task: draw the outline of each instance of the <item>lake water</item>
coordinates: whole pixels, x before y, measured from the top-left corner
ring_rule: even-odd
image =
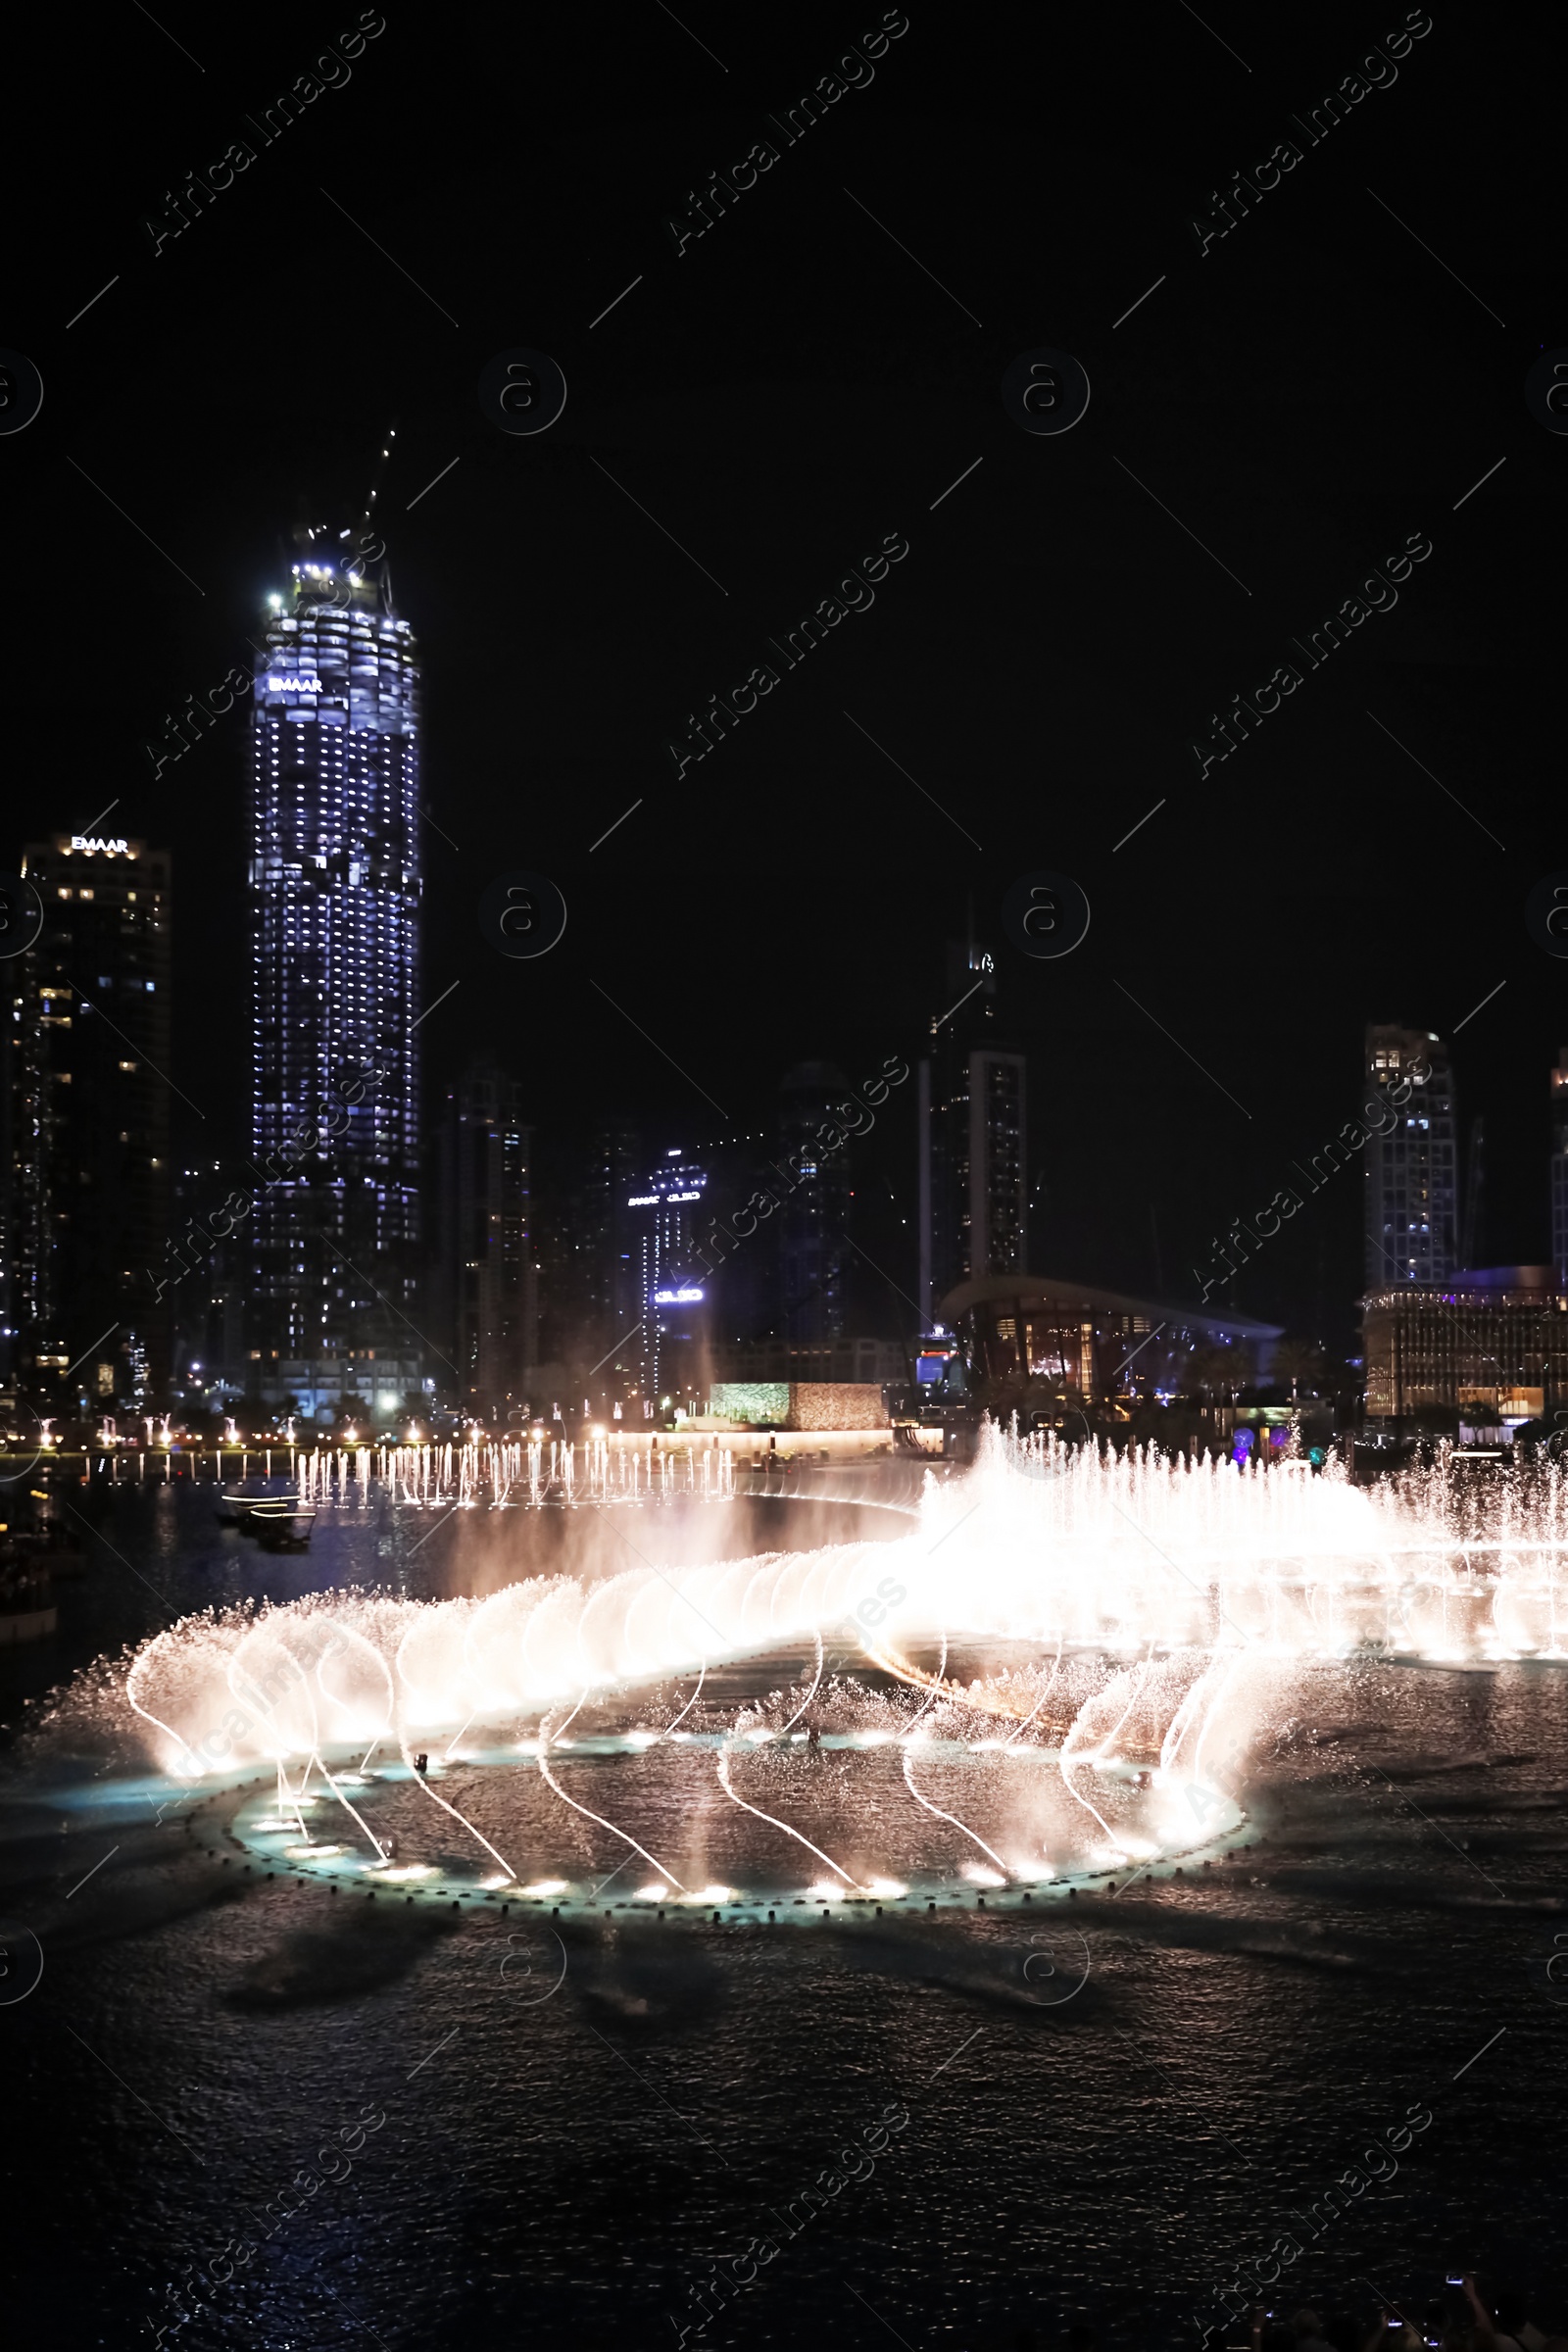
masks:
[[[308,1555],[269,1557],[214,1523],[210,1487],[81,1497],[94,1526],[87,1576],[62,1588],[58,1641],[3,1656],[6,1986],[42,1980],[0,2009],[8,2095],[4,2192],[13,2321],[50,2346],[269,2346],[675,2345],[715,2261],[761,2267],[699,2339],[708,2345],[1008,2346],[1086,2316],[1115,2344],[1174,2341],[1250,2257],[1283,2262],[1270,2301],[1376,2316],[1380,2295],[1413,2308],[1475,2265],[1549,2294],[1561,2206],[1557,2183],[1568,1992],[1545,1966],[1568,1942],[1568,1722],[1557,1669],[1323,1664],[1294,1670],[1251,1764],[1245,1799],[1263,1840],[1209,1868],[1025,1910],[1015,1896],[771,1930],[759,1920],[434,1910],[226,1866],[122,1731],[121,1652],[188,1610],[354,1583],[433,1598],[577,1565],[593,1513],[396,1520],[381,1507],[324,1515]],[[903,1533],[903,1519],[805,1502],[743,1501],[624,1521],[653,1562]],[[682,1851],[711,1789],[673,1772],[645,1814]],[[894,1771],[858,1785],[896,1841],[909,1810]],[[954,1765],[952,1812],[984,1818],[991,1766]],[[925,1848],[961,1889],[962,1834],[919,1816]],[[581,1867],[613,1871],[626,1849],[580,1822]],[[1365,2175],[1412,2111],[1428,2115],[1383,2180]],[[1348,2210],[1330,2220],[1321,2200],[1348,2171]],[[79,1668],[85,1678],[63,1709],[46,1692]]]

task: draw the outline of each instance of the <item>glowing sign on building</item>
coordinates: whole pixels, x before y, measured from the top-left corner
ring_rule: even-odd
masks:
[[[128,843],[124,838],[109,838],[71,836],[71,849],[74,853],[129,856]]]
[[[654,1301],[658,1304],[700,1302],[705,1297],[704,1289],[697,1287],[683,1287],[676,1289],[661,1289],[654,1292]]]

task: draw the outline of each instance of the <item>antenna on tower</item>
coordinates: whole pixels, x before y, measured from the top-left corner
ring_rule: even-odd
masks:
[[[373,523],[376,505],[383,487],[387,468],[393,453],[392,444],[396,436],[396,424],[390,424],[379,452],[362,519],[364,526],[368,528]]]
[[[394,455],[396,425],[390,423],[378,452],[369,488],[348,559],[350,569],[357,567],[360,574],[373,576],[379,588],[383,609],[389,612],[392,609],[390,574],[385,545],[376,525],[376,508],[383,488],[388,466]],[[350,530],[346,527],[337,534],[341,542],[350,539]]]

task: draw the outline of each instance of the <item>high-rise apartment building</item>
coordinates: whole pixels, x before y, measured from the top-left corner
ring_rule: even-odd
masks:
[[[637,1327],[643,1311],[638,1237],[627,1200],[640,1191],[644,1154],[640,1134],[625,1122],[612,1120],[595,1133],[582,1178],[573,1196],[569,1225],[569,1267],[564,1293],[594,1361],[620,1386],[635,1378],[641,1333]]]
[[[255,1192],[254,1178],[244,1159],[200,1158],[193,1153],[176,1167],[172,1188],[172,1225],[177,1234],[187,1238],[179,1249],[188,1267],[169,1293],[172,1315],[171,1366],[172,1396],[218,1407],[245,1390],[246,1311],[250,1286],[252,1246],[244,1221],[231,1222],[228,1214],[234,1196],[247,1199]]]
[[[1366,1146],[1365,1279],[1368,1292],[1386,1290],[1392,1283],[1442,1284],[1455,1272],[1460,1224],[1454,1095],[1448,1050],[1435,1034],[1390,1025],[1370,1025],[1365,1034],[1365,1073],[1369,1102],[1399,1087],[1403,1100],[1388,1106],[1394,1115],[1383,1133],[1372,1132]]]
[[[537,1270],[531,1236],[532,1131],[524,1121],[521,1088],[491,1065],[477,1067],[446,1090],[438,1141],[435,1254],[432,1304],[462,1407],[502,1424],[526,1400],[527,1376],[537,1357]]]
[[[960,1282],[989,1275],[1025,1272],[1027,1265],[1027,1071],[1025,1055],[1003,1043],[996,1024],[996,959],[971,938],[965,946],[950,942],[947,962],[948,1010],[930,1021],[931,1053],[919,1063],[917,1110],[919,1135],[919,1257],[917,1289],[922,1316],[929,1325],[939,1300]]]
[[[32,947],[5,967],[10,976],[12,1324],[17,1334],[16,1368],[25,1387],[52,1389],[57,1400],[78,1408],[138,1405],[168,1378],[169,1282],[174,1270],[170,1150],[170,858],[135,839],[59,834],[24,853],[23,871],[40,895],[44,923]]]
[[[642,1320],[638,1341],[641,1348],[642,1388],[645,1398],[658,1403],[672,1382],[697,1373],[697,1357],[707,1334],[708,1283],[697,1254],[698,1236],[705,1224],[709,1172],[677,1148],[667,1152],[649,1176],[627,1197],[637,1308]]]
[[[408,1348],[418,1216],[418,988],[420,670],[409,622],[396,613],[385,561],[364,570],[320,529],[300,534],[288,587],[272,597],[254,687],[251,798],[253,948],[251,1148],[265,1179],[256,1201],[252,1357],[311,1357],[367,1342]]]

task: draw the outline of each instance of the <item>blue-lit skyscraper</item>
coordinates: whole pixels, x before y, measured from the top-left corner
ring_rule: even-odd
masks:
[[[706,1332],[707,1285],[695,1246],[709,1182],[707,1169],[675,1148],[626,1200],[632,1237],[634,1294],[642,1315],[639,1335],[644,1397],[657,1403],[664,1390],[695,1392]]]
[[[384,561],[360,566],[339,538],[320,529],[299,534],[287,586],[270,599],[265,657],[257,663],[252,730],[252,1149],[257,1169],[253,1356],[300,1359],[395,1343],[406,1350],[417,1223],[418,1110],[419,667],[409,622],[396,614]]]

